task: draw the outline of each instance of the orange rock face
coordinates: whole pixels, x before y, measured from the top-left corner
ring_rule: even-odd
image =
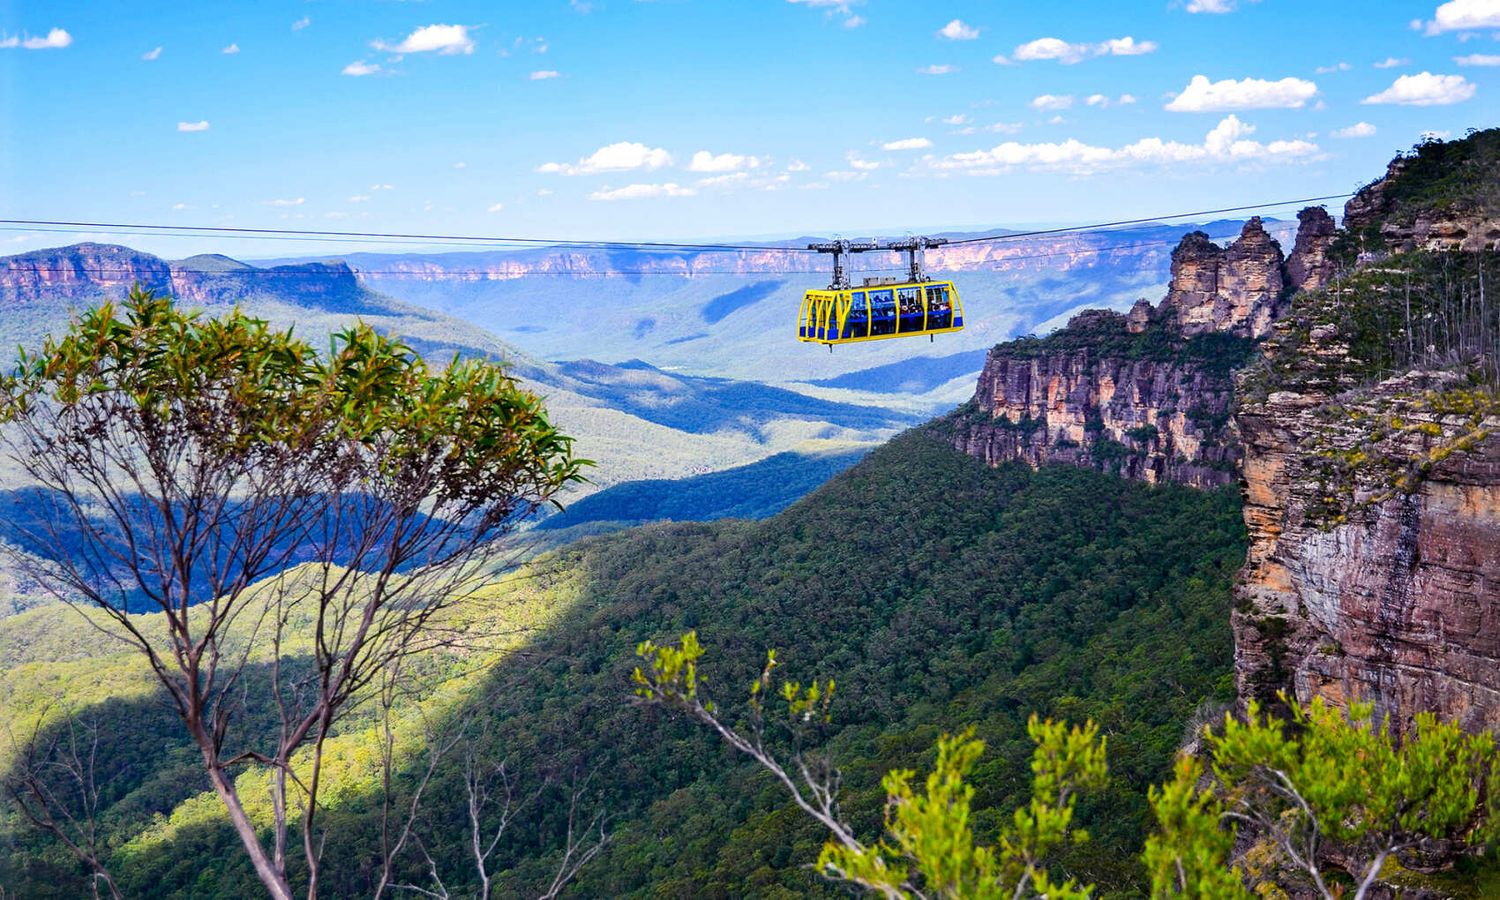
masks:
[[[1252,542],[1238,581],[1233,619],[1237,678],[1242,699],[1270,700],[1281,689],[1304,701],[1319,696],[1341,705],[1353,700],[1369,701],[1399,729],[1408,727],[1416,712],[1432,711],[1475,729],[1500,727],[1500,548],[1500,439],[1483,440],[1470,452],[1452,455],[1434,468],[1418,490],[1364,508],[1347,522],[1329,527],[1312,515],[1327,487],[1317,478],[1319,441],[1340,443],[1341,427],[1319,416],[1325,396],[1282,392],[1239,410],[1236,420],[1244,443],[1245,518]],[[1362,393],[1358,403],[1373,409],[1390,397],[1431,386],[1415,373]],[[1409,452],[1421,452],[1429,436],[1413,435]]]
[[[1278,243],[1266,233],[1260,217],[1253,217],[1246,224],[1239,238],[1223,249],[1209,241],[1206,234],[1197,231],[1184,238],[1172,257],[1171,281],[1165,305],[1175,313],[1182,332],[1188,335],[1223,332],[1252,337],[1261,337],[1268,333],[1280,310],[1285,282],[1283,254]]]

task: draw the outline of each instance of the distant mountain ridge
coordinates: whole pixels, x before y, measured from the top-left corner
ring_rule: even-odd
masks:
[[[346,262],[320,261],[258,266],[215,253],[171,261],[121,245],[85,243],[0,257],[0,368],[19,346],[37,347],[46,335],[60,333],[76,311],[108,299],[121,300],[135,284],[168,295],[213,316],[235,306],[295,332],[316,346],[357,319],[397,336],[438,365],[458,354],[504,360],[513,373],[544,398],[558,423],[579,441],[581,455],[597,461],[589,490],[641,479],[677,479],[747,464],[782,451],[852,448],[878,441],[922,418],[918,413],[816,398],[754,381],[738,381],[670,372],[639,362],[623,366],[597,362],[554,363],[539,359],[477,325],[441,311],[408,304],[370,288]]]
[[[295,294],[300,300],[336,312],[358,312],[361,302],[369,299],[351,267],[342,262],[305,262],[261,268],[217,254],[205,254],[174,262],[120,245],[83,243],[59,248],[51,248],[0,258],[0,308],[59,300],[80,300],[129,290],[134,284],[193,303],[229,303],[246,296]]]

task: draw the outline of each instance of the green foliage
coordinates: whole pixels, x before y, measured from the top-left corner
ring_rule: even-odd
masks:
[[[1044,337],[1027,336],[1002,344],[997,347],[1015,358],[1030,359],[1063,353],[1082,352],[1096,358],[1104,357],[1192,365],[1207,373],[1225,376],[1247,364],[1252,359],[1256,344],[1251,339],[1222,333],[1209,333],[1185,338],[1163,317],[1153,318],[1140,333],[1130,333],[1124,315],[1100,311],[1092,311],[1077,317],[1066,326]]]
[[[1485,845],[1500,833],[1494,794],[1500,786],[1500,755],[1491,734],[1466,735],[1456,723],[1440,722],[1429,712],[1417,715],[1409,733],[1399,737],[1373,719],[1370,704],[1352,704],[1347,712],[1316,698],[1307,706],[1283,699],[1291,711],[1290,723],[1268,716],[1253,702],[1244,722],[1227,716],[1221,733],[1205,733],[1213,777],[1212,788],[1200,788],[1201,769],[1193,760],[1180,760],[1174,780],[1151,794],[1160,829],[1145,851],[1155,896],[1226,897],[1250,896],[1223,876],[1233,836],[1223,823],[1242,824],[1286,866],[1298,869],[1324,897],[1339,896],[1342,889],[1324,873],[1338,867],[1355,882],[1355,898],[1364,896],[1389,861],[1406,851],[1435,849],[1449,842],[1460,847]],[[1275,875],[1250,873],[1252,883],[1269,883]]]
[[[239,459],[247,469],[293,455],[330,470],[354,467],[348,448],[380,445],[380,476],[398,483],[419,469],[433,472],[437,502],[478,506],[497,501],[506,504],[520,491],[544,499],[579,478],[584,461],[572,458],[571,441],[548,422],[540,398],[519,388],[501,367],[476,359],[463,360],[435,373],[408,347],[361,324],[334,335],[326,356],[286,332],[236,311],[215,319],[180,310],[171,299],[135,288],[122,308],[108,302],[83,314],[61,338],[48,338],[38,353],[22,353],[14,372],[0,379],[0,423],[22,419],[40,403],[53,403],[65,411],[103,395],[132,407],[144,440],[163,439],[177,420],[176,438],[195,446],[201,458]]]
[[[766,646],[839,675],[832,723],[806,723],[842,771],[848,821],[868,835],[882,829],[886,772],[933,770],[936,738],[972,727],[986,749],[967,775],[976,844],[995,846],[1012,823],[1007,812],[1031,803],[1029,716],[1096,724],[1109,738],[1111,779],[1078,796],[1073,822],[1090,840],[1056,847],[1047,863],[1107,892],[1138,896],[1149,884],[1135,857],[1150,821],[1146,787],[1166,779],[1185,725],[1201,702],[1232,699],[1229,594],[1245,542],[1237,492],[1149,486],[1070,467],[990,469],[918,430],[899,437],[788,509],[764,521],[649,526],[574,544],[515,571],[474,614],[484,628],[513,635],[517,652],[479,660],[456,648],[441,664],[463,672],[484,661],[486,674],[433,717],[460,717],[485,733],[485,753],[553,783],[586,772],[617,826],[612,843],[581,875],[574,896],[829,897],[841,895],[809,868],[828,835],[786,803],[785,792],[757,766],[730,757],[704,729],[619,703],[642,641],[693,630],[715,650],[714,685],[750,685],[764,674]],[[108,657],[113,645],[90,626],[43,608],[0,623],[0,646],[15,648],[0,676],[0,721],[58,692],[91,704],[129,684],[135,691],[110,720],[122,749],[100,763],[125,775],[105,819],[122,885],[165,898],[254,897],[253,881],[186,748],[153,736],[160,706],[129,658]],[[326,814],[325,892],[332,897],[368,895],[370,887],[360,851],[378,843],[379,794],[367,761],[379,743],[371,722],[357,716],[337,731],[325,768],[337,794]],[[547,881],[566,831],[566,797],[540,799],[496,853],[497,896],[520,895]],[[466,818],[462,773],[447,765],[437,771],[424,799],[423,839],[455,895],[476,889],[461,824]],[[34,836],[0,820],[0,880],[24,896],[76,896],[85,887]],[[245,703],[267,729],[268,697],[250,690]],[[396,781],[407,786],[424,770],[419,758]]]
[[[1045,861],[1059,846],[1087,841],[1087,833],[1072,827],[1078,791],[1101,787],[1106,779],[1105,744],[1093,723],[1073,728],[1031,715],[1026,732],[1036,746],[1032,756],[1032,796],[1028,805],[1017,809],[995,848],[980,845],[974,833],[973,786],[967,782],[985,748],[971,728],[958,735],[942,735],[936,743],[936,762],[920,793],[913,787],[914,769],[891,769],[880,781],[886,796],[883,835],[873,843],[858,840],[838,816],[839,777],[825,774],[821,782],[813,772],[823,767],[798,755],[795,768],[804,782],[799,786],[782,763],[766,750],[761,724],[777,655],[768,650],[766,665],[750,689],[751,733],[745,736],[725,726],[712,703],[698,697],[703,681],[696,668],[704,652],[695,632],[687,632],[677,645],[660,646],[647,640],[636,649],[645,666],[637,666],[632,675],[637,699],[685,710],[718,731],[732,746],[752,757],[786,785],[801,808],[832,833],[819,854],[815,869],[830,877],[890,898],[932,897],[963,898],[1041,897],[1068,900],[1088,897],[1090,890],[1070,878],[1054,882]],[[829,722],[834,681],[803,686],[792,680],[780,684],[789,723]]]
[[[934,770],[926,777],[921,794],[912,788],[916,773],[904,768],[887,773],[882,782],[887,798],[884,836],[872,847],[855,849],[828,842],[816,862],[819,870],[886,896],[968,898],[1046,897],[1061,900],[1088,897],[1090,889],[1069,879],[1054,882],[1044,863],[1050,853],[1066,843],[1086,841],[1086,833],[1071,828],[1075,803],[1074,790],[1100,786],[1105,778],[1104,745],[1092,723],[1071,730],[1061,723],[1041,722],[1033,715],[1027,728],[1036,745],[1033,761],[1033,797],[1029,806],[1015,810],[1013,823],[995,847],[980,846],[973,831],[973,786],[967,782],[984,750],[984,743],[974,738],[972,730],[938,738]]]
[[[1470,133],[1458,140],[1425,140],[1402,157],[1402,168],[1399,176],[1388,183],[1385,193],[1391,209],[1387,220],[1409,225],[1418,214],[1435,210],[1488,213],[1500,210],[1500,203],[1495,174],[1500,168],[1500,127]]]

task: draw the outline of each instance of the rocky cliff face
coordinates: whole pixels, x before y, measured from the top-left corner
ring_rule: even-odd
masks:
[[[1360,190],[1345,205],[1343,227],[1363,238],[1364,251],[1459,250],[1474,252],[1500,250],[1500,200],[1493,183],[1496,151],[1500,146],[1500,130],[1490,130],[1468,141],[1425,145],[1412,155],[1398,157],[1390,163],[1385,176]],[[1448,176],[1443,181],[1460,183],[1456,189],[1430,176],[1435,172]],[[1472,171],[1464,184],[1465,168]]]
[[[0,258],[0,308],[59,301],[91,301],[102,297],[119,298],[136,285],[198,304],[231,303],[250,296],[293,296],[333,312],[353,312],[366,294],[351,267],[343,263],[308,263],[261,268],[222,257],[200,257],[174,262],[121,246],[86,243]]]
[[[1289,261],[1256,217],[1227,248],[1218,247],[1202,231],[1185,235],[1173,253],[1168,296],[1155,308],[1142,299],[1126,316],[1101,310],[1082,314],[1053,336],[998,345],[989,355],[972,404],[952,421],[954,446],[993,465],[1011,459],[1037,464],[1060,462],[1109,469],[1128,477],[1212,487],[1234,482],[1241,449],[1229,423],[1233,392],[1231,370],[1249,360],[1253,339],[1266,335],[1284,306],[1292,271],[1301,284],[1321,283],[1331,269],[1326,256],[1333,235],[1331,219],[1321,210],[1304,210],[1293,256]]]
[[[1478,301],[1496,266],[1496,160],[1500,158],[1500,129],[1445,144],[1427,144],[1393,162],[1384,177],[1359,192],[1346,206],[1347,239],[1374,267],[1344,280],[1337,298],[1305,294],[1265,346],[1265,365],[1241,380],[1235,420],[1244,445],[1243,483],[1250,548],[1235,590],[1236,672],[1241,699],[1273,702],[1279,690],[1305,702],[1319,696],[1336,705],[1367,701],[1398,730],[1407,730],[1418,712],[1434,712],[1471,730],[1500,729],[1500,400],[1494,387],[1493,340],[1500,318]],[[1411,320],[1464,322],[1412,346],[1400,323]],[[1388,259],[1394,252],[1445,250],[1441,268],[1419,254]],[[1404,271],[1399,294],[1379,279]],[[1299,276],[1305,286],[1317,283],[1316,264]]]
[[[1259,217],[1253,217],[1245,226],[1240,237],[1226,248],[1221,248],[1209,241],[1206,234],[1195,232],[1185,237],[1172,255],[1171,282],[1165,306],[1175,314],[1178,326],[1184,335],[1224,332],[1251,337],[1265,336],[1277,315],[1283,298],[1285,261],[1279,244],[1267,234]]]
[[[1252,544],[1237,587],[1234,617],[1237,679],[1242,699],[1272,700],[1277,690],[1288,690],[1303,702],[1319,696],[1341,706],[1352,700],[1375,702],[1377,716],[1390,715],[1395,728],[1405,728],[1417,711],[1434,711],[1474,729],[1500,727],[1500,572],[1500,440],[1480,439],[1462,453],[1433,452],[1456,427],[1478,434],[1500,434],[1500,418],[1489,416],[1475,423],[1462,416],[1410,408],[1401,409],[1401,432],[1385,450],[1414,459],[1437,459],[1415,490],[1368,502],[1389,492],[1368,481],[1353,487],[1354,514],[1330,519],[1328,506],[1337,490],[1326,477],[1329,457],[1350,456],[1375,421],[1405,399],[1450,387],[1459,377],[1412,373],[1344,398],[1332,416],[1327,393],[1282,391],[1239,409],[1236,418],[1244,446],[1245,516]]]
[[[1145,359],[1086,347],[1042,353],[1005,352],[1003,347],[991,353],[980,376],[972,412],[957,419],[953,436],[956,447],[992,465],[1019,459],[1034,465],[1057,462],[1114,470],[1123,476],[1154,482],[1173,481],[1207,488],[1231,483],[1240,451],[1227,428],[1232,386],[1227,372],[1165,359]],[[1070,329],[1127,333],[1124,317],[1099,310],[1074,319]]]
[[[1331,251],[1338,231],[1335,223],[1324,207],[1309,207],[1298,213],[1299,226],[1293,250],[1286,260],[1286,285],[1291,291],[1318,290],[1328,284],[1335,275],[1336,267]]]

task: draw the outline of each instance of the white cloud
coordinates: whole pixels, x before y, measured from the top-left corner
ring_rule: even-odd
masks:
[[[608,201],[693,196],[696,192],[692,187],[684,187],[674,183],[644,184],[632,184],[619,188],[604,188],[589,194],[589,200]]]
[[[554,193],[551,189],[543,188],[536,191],[536,196],[541,197],[545,197],[550,196]]]
[[[959,19],[954,19],[937,32],[939,36],[951,40],[974,40],[980,36],[980,30],[963,22]]]
[[[1089,106],[1093,106],[1106,107],[1110,105],[1110,98],[1102,94],[1094,94],[1087,97],[1085,103]]]
[[[373,75],[382,71],[382,67],[378,64],[372,63],[368,63],[363,60],[357,60],[345,66],[341,71],[342,75],[358,77]]]
[[[206,131],[210,129],[210,124],[207,120],[203,120],[196,122],[179,121],[177,124],[177,131],[189,133]]]
[[[1073,139],[1061,142],[1025,143],[1007,142],[990,149],[955,154],[927,161],[933,169],[982,175],[995,175],[1018,169],[1088,175],[1107,170],[1151,165],[1282,162],[1312,159],[1320,155],[1318,146],[1304,140],[1280,140],[1263,143],[1248,138],[1255,128],[1231,114],[1208,132],[1201,144],[1188,144],[1151,137],[1117,148],[1089,145]]]
[[[472,54],[475,48],[474,42],[469,35],[469,25],[432,24],[418,28],[397,44],[393,45],[377,40],[371,44],[376,49],[399,54],[434,52],[441,55]]]
[[[1451,136],[1451,132],[1447,130],[1431,130],[1421,132],[1419,137],[1422,142],[1437,140],[1445,140]]]
[[[871,171],[881,168],[879,162],[865,160],[861,158],[853,151],[846,153],[846,159],[852,169],[865,172]]]
[[[1233,11],[1236,7],[1236,0],[1189,0],[1184,10],[1189,13],[1225,14]]]
[[[531,72],[528,76],[528,80],[534,81],[554,79],[560,77],[560,73],[555,70],[539,70]]]
[[[182,202],[178,202],[173,204],[172,209],[178,211],[187,210],[191,208],[188,204]]]
[[[371,192],[384,190],[386,191],[394,190],[394,186],[392,184],[384,183],[372,184],[370,188]]]
[[[1476,66],[1485,67],[1500,66],[1500,55],[1480,54],[1471,54],[1460,57],[1455,57],[1454,60],[1459,66]]]
[[[1373,64],[1373,68],[1382,69],[1393,68],[1410,64],[1410,59],[1404,58],[1388,57],[1384,60]]]
[[[306,202],[304,197],[296,197],[298,198],[284,199],[280,198],[266,201],[267,205],[282,207],[293,207],[302,205]]]
[[[916,137],[887,142],[882,145],[882,149],[888,151],[894,151],[913,150],[930,148],[933,144],[930,140],[924,137]]]
[[[848,182],[864,180],[868,176],[868,172],[838,170],[826,172],[823,177],[829,181]]]
[[[1028,104],[1033,108],[1038,110],[1055,111],[1071,108],[1075,98],[1071,95],[1057,95],[1045,94],[1036,97]]]
[[[1341,61],[1335,64],[1327,66],[1320,66],[1315,69],[1315,74],[1330,74],[1336,72],[1349,71],[1352,67],[1347,61]]]
[[[953,126],[960,126],[968,123],[969,119],[966,114],[955,114],[941,119],[942,124]]]
[[[1353,125],[1337,129],[1331,132],[1332,136],[1340,138],[1359,138],[1372,136],[1376,134],[1377,130],[1375,126],[1369,123],[1361,121]]]
[[[237,43],[231,43],[221,49],[221,53],[225,55],[233,55],[238,54],[242,51]]]
[[[550,162],[538,167],[537,172],[549,174],[579,175],[643,169],[654,170],[671,164],[672,158],[666,149],[648,147],[644,144],[633,142],[618,142],[604,147],[574,164]]]
[[[1433,19],[1425,23],[1418,21],[1412,24],[1422,27],[1429,36],[1446,32],[1487,29],[1500,29],[1500,0],[1449,0],[1436,8]]]
[[[1300,108],[1319,92],[1316,84],[1310,81],[1289,77],[1276,81],[1247,78],[1237,81],[1232,79],[1210,82],[1205,75],[1195,75],[1187,87],[1165,106],[1166,111],[1203,112],[1271,108]]]
[[[811,169],[811,166],[800,160],[793,160],[787,167],[787,172],[794,172],[798,173],[807,171]]]
[[[496,213],[502,211],[504,208],[504,203],[496,202],[488,207],[486,211],[489,213]]]
[[[750,178],[748,173],[742,171],[729,174],[719,175],[701,179],[696,183],[696,187],[705,188],[714,188],[743,183]]]
[[[1136,103],[1137,99],[1134,95],[1126,93],[1121,95],[1118,99],[1118,104],[1123,105],[1131,105]]]
[[[1136,41],[1131,35],[1095,43],[1070,43],[1054,37],[1045,37],[1017,46],[1010,59],[1022,61],[1055,60],[1065,64],[1074,64],[1090,58],[1105,56],[1132,56],[1152,53],[1159,47],[1154,41]],[[997,63],[1010,62],[1002,56],[994,58]]]
[[[916,69],[917,74],[932,75],[943,75],[952,73],[958,71],[957,67],[949,64],[934,64]]]
[[[693,153],[688,167],[691,172],[712,173],[734,172],[742,169],[759,167],[763,162],[757,157],[730,153],[714,154],[704,149]]]
[[[832,17],[836,15],[844,17],[843,28],[856,28],[865,24],[865,19],[853,13],[852,7],[861,4],[864,0],[787,0],[791,3],[826,10],[827,17]]]
[[[1390,104],[1420,106],[1450,105],[1470,99],[1476,93],[1476,86],[1460,75],[1436,75],[1425,71],[1417,75],[1400,75],[1388,89],[1362,100],[1363,104]]]
[[[307,28],[311,23],[310,16],[305,16],[291,24],[291,30],[295,32]]]
[[[348,202],[354,203],[365,202],[371,199],[369,195],[359,194],[348,197]]]
[[[28,50],[61,49],[70,46],[72,42],[72,37],[66,30],[54,27],[44,36],[7,36],[0,39],[0,49],[20,48]]]
[[[158,46],[153,49],[142,54],[141,59],[147,61],[152,61],[156,60],[160,57],[163,50],[163,46]]]

